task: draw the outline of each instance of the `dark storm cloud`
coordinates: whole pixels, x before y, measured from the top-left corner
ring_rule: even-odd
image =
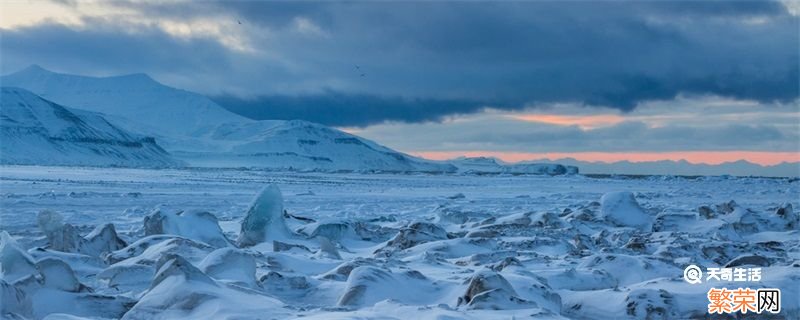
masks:
[[[370,124],[386,120],[412,121],[441,119],[441,112],[464,113],[479,110],[482,105],[463,104],[463,99],[480,101],[502,109],[519,109],[526,105],[559,102],[571,102],[612,107],[629,111],[642,101],[672,99],[679,93],[712,94],[764,102],[791,101],[798,98],[798,18],[790,15],[782,4],[768,1],[736,2],[681,2],[645,3],[508,3],[496,4],[478,3],[394,4],[387,12],[385,4],[335,5],[311,8],[282,3],[287,12],[308,17],[333,34],[345,34],[327,54],[379,69],[378,75],[367,80],[378,94],[388,88],[399,88],[391,93],[461,100],[446,108],[405,107],[414,112],[426,111],[409,119],[394,112],[372,113]],[[273,18],[276,11],[249,3],[233,3],[233,7],[245,18],[258,21],[262,14]],[[340,105],[335,94],[326,101],[319,95],[308,99],[297,97],[291,105],[314,103],[320,110],[326,105]],[[281,113],[274,97],[262,97],[262,113],[294,114],[292,110]],[[259,99],[250,99],[250,108],[259,108]],[[358,115],[351,125],[363,124],[365,119]],[[230,106],[243,104],[228,98]],[[332,117],[337,125],[344,120]]]
[[[127,32],[121,27],[101,21],[91,23],[98,28],[76,30],[57,24],[44,24],[29,28],[6,30],[2,30],[2,63],[4,70],[30,64],[41,64],[56,71],[71,72],[78,74],[114,74],[118,73],[181,74],[201,74],[213,73],[230,66],[228,49],[210,39],[187,39],[177,40],[168,34],[157,28],[139,28],[136,33]]]
[[[162,80],[183,72],[185,86],[208,94],[233,93],[215,98],[227,108],[258,118],[298,118],[341,126],[359,126],[388,121],[437,121],[449,115],[477,112],[487,105],[507,110],[558,102],[614,107],[628,112],[644,101],[673,99],[677,94],[708,94],[767,102],[796,100],[800,94],[798,51],[798,17],[790,15],[783,4],[770,1],[535,2],[473,3],[469,2],[315,3],[238,1],[234,2],[203,2],[182,7],[172,3],[112,2],[117,6],[139,11],[152,18],[185,19],[207,16],[238,21],[257,54],[238,52],[209,39],[190,40],[173,38],[157,31],[135,32],[117,28],[71,30],[68,26],[41,25],[3,32],[3,56],[10,56],[14,63],[3,63],[4,69],[24,62],[60,66],[68,71],[89,70],[147,72]],[[65,51],[46,50],[48,41],[68,47]],[[304,33],[303,24],[320,34]],[[65,33],[71,42],[59,41]]]
[[[389,97],[361,94],[348,94],[337,92],[327,92],[320,94],[294,95],[277,95],[263,96],[251,99],[244,99],[229,95],[213,96],[212,100],[232,111],[253,119],[263,120],[270,119],[286,120],[299,119],[336,126],[351,126],[362,127],[386,120],[408,122],[440,121],[448,116],[477,112],[484,105],[475,101],[463,100],[411,99],[400,97]]]

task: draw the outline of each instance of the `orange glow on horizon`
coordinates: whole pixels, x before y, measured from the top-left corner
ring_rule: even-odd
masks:
[[[434,160],[444,160],[456,158],[460,156],[473,157],[495,157],[507,162],[515,162],[546,159],[555,160],[566,158],[571,158],[582,161],[597,162],[616,162],[620,161],[643,162],[666,160],[678,161],[683,160],[696,164],[709,164],[713,165],[741,160],[761,165],[774,165],[784,162],[800,162],[800,152],[774,152],[752,151],[687,151],[665,152],[584,152],[562,153],[534,153],[512,152],[480,151],[425,151],[421,152],[409,152],[412,154],[421,157]]]
[[[537,122],[563,126],[576,125],[584,129],[591,129],[599,127],[615,125],[626,120],[626,118],[618,115],[609,114],[595,115],[570,116],[566,115],[544,114],[523,114],[511,116],[511,118],[523,121],[532,122]]]

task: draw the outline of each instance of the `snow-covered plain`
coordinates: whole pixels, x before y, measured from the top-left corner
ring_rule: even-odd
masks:
[[[70,319],[74,317],[140,319],[271,319],[294,318],[500,319],[555,318],[598,319],[670,319],[705,318],[709,287],[776,287],[782,289],[782,318],[800,318],[800,236],[797,209],[800,205],[800,181],[783,179],[711,177],[691,179],[677,177],[619,178],[598,179],[581,176],[504,176],[299,173],[232,169],[146,169],[0,166],[0,267],[3,317]],[[743,263],[761,265],[763,276],[757,283],[709,282],[691,285],[682,279],[685,266],[718,267]]]

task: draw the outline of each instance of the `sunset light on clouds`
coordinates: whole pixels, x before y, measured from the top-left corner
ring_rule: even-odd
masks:
[[[543,114],[524,114],[520,115],[515,115],[510,117],[518,120],[558,125],[575,125],[583,129],[592,129],[617,124],[626,120],[626,118],[618,115],[595,115],[573,116],[565,115]]]
[[[443,160],[461,157],[494,157],[509,162],[572,158],[580,161],[612,163],[622,161],[638,163],[666,160],[715,165],[743,160],[764,166],[800,162],[800,108],[796,102],[765,104],[749,100],[734,100],[716,96],[680,96],[672,100],[646,102],[628,113],[611,108],[589,108],[574,104],[532,107],[516,113],[492,109],[480,114],[453,117],[439,124],[433,123],[414,124],[392,123],[359,128],[348,128],[349,132],[387,142],[401,150],[425,158]]]

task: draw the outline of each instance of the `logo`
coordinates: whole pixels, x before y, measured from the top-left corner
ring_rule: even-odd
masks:
[[[705,279],[706,282],[716,281],[721,282],[757,282],[762,280],[762,272],[761,268],[722,268],[708,267],[705,273],[707,275]],[[699,284],[703,282],[703,276],[704,274],[701,268],[695,265],[690,265],[684,269],[684,280],[691,284]]]
[[[775,314],[780,313],[780,289],[769,288],[754,290],[750,288],[738,288],[734,290],[729,290],[726,288],[711,288],[707,293],[709,303],[707,307],[710,314],[749,313],[755,313],[760,314],[765,312]]]
[[[758,295],[758,313],[765,311],[775,314],[779,313],[781,308],[780,305],[781,304],[780,297],[780,289],[761,289],[757,291]]]
[[[683,275],[685,281],[691,284],[698,284],[702,282],[702,275],[703,275],[702,271],[698,266],[694,265],[689,265],[689,266],[685,268]]]

